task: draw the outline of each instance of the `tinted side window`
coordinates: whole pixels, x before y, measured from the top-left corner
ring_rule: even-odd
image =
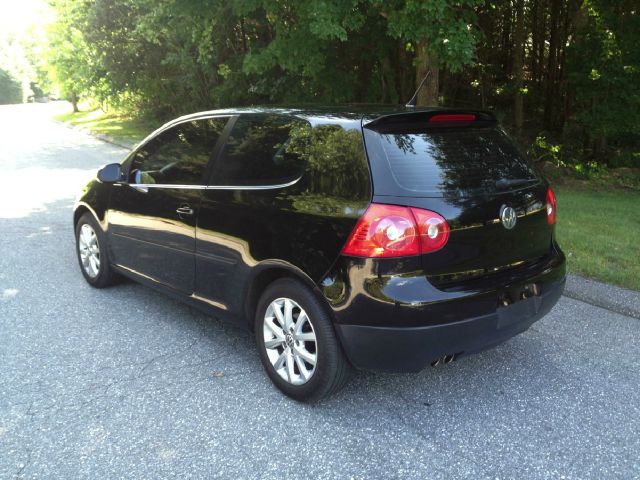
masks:
[[[370,189],[369,171],[363,144],[362,134],[359,129],[346,129],[339,125],[321,124],[312,128],[308,126],[294,129],[287,147],[288,151],[296,151],[305,152],[307,160],[305,170],[307,193],[327,197],[350,199],[368,198]]]
[[[290,148],[291,136],[296,129],[308,127],[308,123],[295,118],[277,115],[241,115],[237,120],[225,145],[216,166],[211,185],[228,185],[249,186],[282,184],[296,179],[301,175],[304,167],[304,152]]]
[[[198,185],[203,184],[203,175],[214,148],[229,118],[214,118],[192,121],[180,124],[167,130],[143,146],[135,155],[132,162],[129,178],[130,183],[147,184]]]

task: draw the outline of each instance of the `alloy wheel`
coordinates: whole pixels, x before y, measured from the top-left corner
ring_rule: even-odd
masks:
[[[315,372],[317,360],[317,342],[315,332],[310,319],[304,309],[296,302],[289,298],[277,298],[270,303],[266,310],[263,325],[263,337],[267,355],[272,366],[279,376],[292,385],[302,385],[309,381]]]
[[[79,231],[78,246],[81,262],[84,270],[90,278],[95,278],[98,276],[100,269],[100,251],[97,236],[91,225],[84,223]]]

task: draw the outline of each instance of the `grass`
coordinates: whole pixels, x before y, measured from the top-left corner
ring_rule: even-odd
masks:
[[[640,192],[618,189],[603,191],[560,189],[556,191],[558,202],[557,239],[567,258],[569,271],[575,273],[635,290],[640,290]]]
[[[86,110],[76,113],[70,112],[58,114],[54,116],[55,120],[74,126],[78,126],[97,134],[107,135],[117,141],[119,140],[128,143],[136,143],[143,139],[157,127],[139,119],[129,117],[118,113],[104,112],[100,109],[94,110]]]

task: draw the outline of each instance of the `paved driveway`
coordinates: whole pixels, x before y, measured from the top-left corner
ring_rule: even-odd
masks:
[[[122,158],[126,151],[47,120],[49,105],[0,106],[0,478],[293,478],[567,478],[640,478],[640,320],[564,297],[552,313],[524,334],[491,351],[414,375],[358,374],[344,391],[317,406],[300,405],[280,395],[263,374],[251,336],[136,284],[126,283],[100,292],[85,284],[74,257],[71,207],[78,185],[100,165]]]

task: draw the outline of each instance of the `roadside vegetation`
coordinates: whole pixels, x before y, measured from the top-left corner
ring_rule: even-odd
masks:
[[[582,0],[429,0],[327,0],[322,2],[261,0],[183,0],[95,0],[87,3],[74,0],[51,0],[57,19],[50,27],[45,59],[49,74],[64,96],[74,104],[91,97],[104,106],[165,121],[181,114],[221,107],[289,103],[377,103],[404,104],[427,74],[425,84],[417,99],[419,105],[490,109],[536,159],[583,171],[623,167],[640,168],[640,13],[636,1]]]
[[[55,115],[54,119],[68,125],[83,128],[94,134],[105,135],[114,141],[125,145],[134,144],[140,141],[160,125],[157,122],[147,121],[124,114],[116,112],[105,112],[98,108],[92,109],[86,106],[87,110],[80,110],[74,113],[70,108],[68,112]]]
[[[568,271],[635,290],[640,290],[640,190],[607,189],[597,190],[592,188],[576,190],[574,185],[574,189],[563,187],[557,188],[558,210],[557,236],[560,245],[567,256]]]

